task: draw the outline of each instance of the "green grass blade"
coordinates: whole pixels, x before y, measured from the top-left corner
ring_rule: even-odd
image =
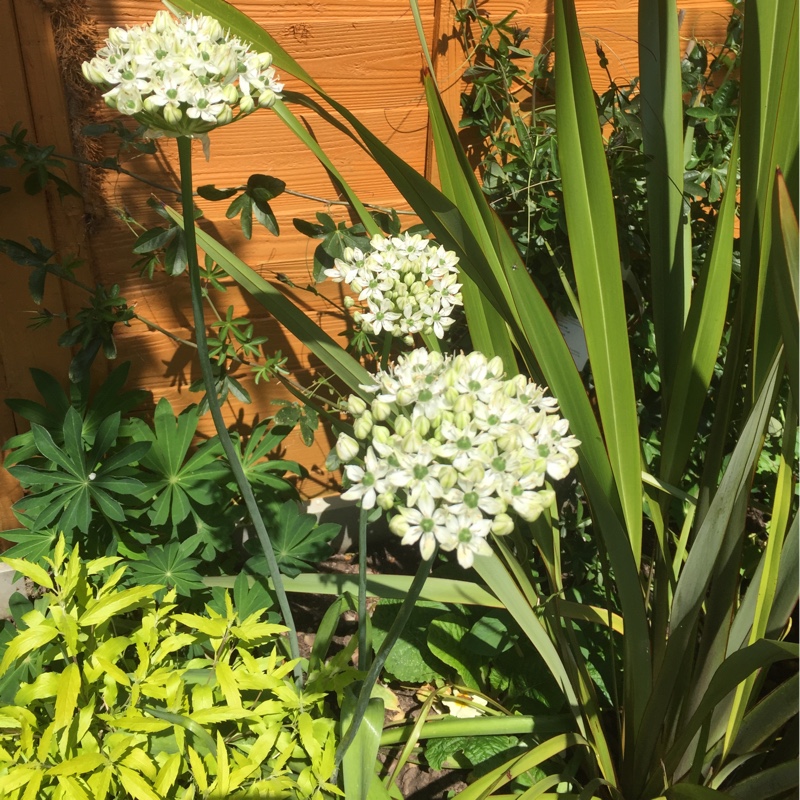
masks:
[[[786,762],[765,768],[727,788],[726,792],[728,796],[734,800],[772,800],[776,798],[797,796],[796,788],[799,782],[797,757]]]
[[[649,160],[646,186],[649,228],[652,283],[651,297],[664,403],[670,402],[674,378],[679,374],[679,346],[688,309],[692,262],[685,263],[683,243],[684,234],[683,209],[684,153],[683,110],[678,13],[675,0],[640,0],[638,13],[640,96],[644,153]]]
[[[346,797],[356,800],[381,800],[390,796],[379,781],[376,771],[376,762],[384,720],[384,704],[380,698],[371,698],[354,740],[342,759],[342,773]],[[351,723],[356,702],[352,696],[346,697],[342,710],[342,729],[347,730]]]
[[[776,252],[770,271],[772,280],[773,296],[778,313],[786,355],[786,363],[792,389],[795,395],[795,408],[800,407],[800,348],[797,344],[800,340],[800,330],[798,324],[798,266],[800,259],[798,243],[798,221],[783,175],[779,170],[775,182],[773,200],[773,240]]]
[[[792,174],[793,202],[797,202],[796,176],[798,149],[798,2],[793,0],[775,3],[761,1],[747,7],[741,72],[742,164],[741,246],[742,262],[742,292],[747,294],[752,308],[748,308],[747,320],[754,319],[753,387],[756,392],[773,353],[778,333],[775,315],[771,313],[766,291],[768,267],[773,246],[771,227],[773,183],[777,166]]]
[[[731,752],[738,755],[750,753],[759,749],[766,741],[777,733],[781,727],[795,716],[800,708],[798,690],[799,677],[797,672],[779,685],[758,703],[745,717],[739,730]]]
[[[278,290],[211,236],[197,228],[196,233],[198,244],[221,267],[244,288],[315,355],[355,393],[364,394],[361,385],[374,383],[373,378],[369,372]],[[171,219],[182,226],[182,217],[171,208],[165,207]]]
[[[641,463],[636,402],[633,383],[613,199],[600,129],[573,0],[557,0],[556,5],[556,60],[558,144],[567,224],[587,346],[609,460],[615,477],[636,562],[641,556],[642,510]]]
[[[567,733],[552,738],[532,748],[520,756],[516,756],[504,764],[479,778],[458,794],[459,800],[481,800],[494,794],[497,790],[525,772],[539,765],[570,747],[579,746],[589,747],[588,742],[579,735],[572,733]]]
[[[717,221],[712,247],[694,293],[685,329],[681,335],[674,380],[662,436],[661,479],[668,483],[677,483],[680,479],[697,433],[698,422],[718,356],[721,338],[726,319],[733,258],[734,228],[736,209],[736,177],[738,165],[738,138],[734,138],[728,175],[728,190],[724,194]]]
[[[798,653],[798,645],[766,640],[762,639],[731,655],[720,665],[712,679],[706,692],[696,710],[687,723],[681,727],[674,744],[663,760],[663,769],[669,776],[675,770],[702,724],[710,718],[714,710],[726,696],[755,672],[765,668],[777,661],[796,658]],[[663,772],[653,776],[649,789],[653,788],[657,781],[663,780]]]

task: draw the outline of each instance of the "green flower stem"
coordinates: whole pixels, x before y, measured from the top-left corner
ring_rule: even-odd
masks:
[[[238,452],[233,443],[224,421],[217,393],[207,342],[195,232],[193,195],[192,191],[191,138],[182,136],[177,138],[181,182],[183,219],[191,290],[192,306],[198,355],[210,411],[224,451],[267,560],[268,567],[284,622],[289,630],[290,651],[292,659],[299,659],[299,651],[296,627],[272,546],[250,485],[245,475]],[[296,663],[294,673],[299,682],[302,678],[302,668]]]
[[[391,651],[407,623],[430,573],[436,554],[435,550],[429,559],[421,562],[406,595],[381,647],[375,658],[361,687],[351,723],[338,746],[335,757],[337,767],[342,761],[346,752],[354,740],[367,709],[372,690]]]
[[[381,370],[386,372],[390,356],[393,337],[391,333],[386,332],[384,336],[381,358]]]
[[[359,570],[358,605],[358,669],[365,672],[369,667],[368,623],[366,606],[367,592],[366,586],[367,576],[367,530],[369,511],[361,507],[359,514],[358,548]]]

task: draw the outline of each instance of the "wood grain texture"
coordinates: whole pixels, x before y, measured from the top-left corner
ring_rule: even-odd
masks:
[[[271,2],[251,0],[236,5],[265,27],[330,94],[354,112],[370,129],[421,173],[434,176],[421,75],[422,60],[408,0],[307,0]],[[161,192],[123,175],[107,173],[100,197],[91,197],[93,210],[106,208],[88,237],[79,207],[70,209],[51,199],[2,196],[3,236],[37,235],[63,252],[76,250],[89,257],[88,278],[118,285],[137,312],[183,339],[193,339],[188,283],[184,277],[170,278],[158,273],[152,282],[132,271],[132,244],[137,234],[118,219],[124,213],[148,228],[161,222],[146,202],[153,193],[177,207],[177,155],[174,141],[160,140],[156,157],[125,155],[125,167],[167,188]],[[20,18],[0,58],[4,79],[0,84],[0,118],[7,129],[17,118],[25,121],[41,142],[55,142],[64,153],[70,150],[68,119],[46,15],[39,3],[0,0],[2,20]],[[327,172],[271,112],[260,112],[212,135],[211,159],[205,162],[198,148],[195,160],[195,185],[240,186],[255,171],[280,177],[295,192],[336,200],[340,192]],[[301,288],[310,282],[314,243],[292,227],[293,217],[313,220],[316,211],[327,211],[338,220],[350,219],[348,209],[284,194],[272,203],[282,234],[276,238],[257,226],[249,242],[225,215],[226,204],[197,200],[205,215],[202,225],[270,281],[282,273]],[[0,290],[5,298],[14,297],[14,314],[0,315],[0,388],[8,396],[31,396],[27,367],[34,364],[63,375],[70,356],[53,347],[54,334],[26,332],[24,309],[32,308],[19,268],[0,270]],[[192,351],[135,321],[118,332],[119,359],[132,361],[132,382],[170,400],[176,409],[198,399],[187,388],[198,375]],[[602,42],[613,78],[624,82],[636,75],[636,0],[577,0],[579,17],[596,86],[606,85],[594,52],[596,39]],[[357,144],[308,111],[294,109],[363,200],[384,207],[408,208],[388,179]],[[421,0],[420,7],[448,110],[458,119],[464,57],[453,28],[453,8],[447,0]],[[320,372],[316,361],[258,305],[233,286],[213,297],[221,313],[229,306],[253,321],[259,334],[268,337],[266,352],[283,351],[296,382],[307,384]],[[530,28],[530,47],[536,49],[552,38],[552,0],[489,0],[481,6],[496,19],[516,9],[518,25]],[[96,22],[98,47],[108,27],[146,23],[162,5],[156,0],[85,0],[85,9]],[[678,4],[686,13],[681,34],[718,42],[722,40],[729,7],[725,0],[686,0]],[[306,496],[330,492],[336,484],[322,467],[330,442],[322,435],[313,448],[306,448],[295,433],[288,439],[285,456],[305,464],[311,476],[300,484]],[[272,400],[290,397],[281,384],[257,385],[248,377],[242,380],[255,401],[251,406],[228,405],[228,419],[245,427],[275,411]],[[345,320],[326,300],[298,290],[292,293],[308,315],[344,344]],[[47,299],[53,310],[75,310],[79,299],[69,294]],[[341,287],[326,282],[318,289],[323,297],[341,303]],[[0,415],[4,439],[20,424]],[[114,113],[97,102],[98,119],[112,119]],[[0,525],[8,524],[7,504],[0,503]],[[303,90],[288,76],[282,76],[288,89]],[[114,142],[108,140],[106,155],[115,155]],[[203,420],[203,432],[211,433],[210,420]],[[109,369],[101,362],[98,375]]]

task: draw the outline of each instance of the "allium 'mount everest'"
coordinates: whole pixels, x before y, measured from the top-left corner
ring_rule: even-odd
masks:
[[[340,434],[336,446],[337,457],[344,463],[347,488],[342,498],[359,501],[364,510],[377,506],[394,514],[388,526],[407,544],[419,543],[423,558],[430,558],[437,544],[445,551],[455,550],[461,567],[470,568],[476,555],[491,555],[488,534],[505,535],[514,530],[513,514],[532,522],[554,501],[554,494],[544,481],[563,479],[577,463],[578,440],[568,432],[568,422],[558,415],[557,401],[522,374],[505,380],[501,360],[477,352],[450,357],[418,348],[376,375],[376,385],[363,388],[376,394],[371,403],[352,395],[346,404],[354,420],[355,437]]]
[[[374,236],[370,243],[372,250],[365,253],[357,248],[345,248],[344,259],[336,259],[334,268],[325,270],[325,274],[336,282],[345,282],[364,305],[354,313],[354,320],[365,332],[376,335],[384,331],[400,339],[418,333],[433,334],[440,339],[444,337],[445,331],[454,321],[451,315],[455,306],[462,305],[456,255],[420,236],[407,234],[396,237]]]
[[[271,54],[252,51],[240,40],[226,32],[217,20],[203,15],[174,18],[168,11],[158,11],[151,24],[127,28],[111,28],[105,45],[92,60],[82,64],[83,73],[87,81],[107,89],[103,96],[108,105],[148,126],[147,137],[185,136],[202,138],[206,146],[205,135],[215,127],[227,124],[259,107],[271,107],[284,86],[276,80]]]

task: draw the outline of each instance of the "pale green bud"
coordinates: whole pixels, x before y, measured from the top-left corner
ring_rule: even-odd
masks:
[[[416,280],[416,276],[411,272],[407,272],[403,277],[403,281],[404,285],[410,288],[415,284]]]
[[[87,81],[97,85],[101,85],[105,83],[105,78],[101,70],[93,64],[94,60],[93,58],[92,62],[83,62],[82,69],[83,74]]]
[[[387,511],[394,507],[395,497],[392,492],[387,491],[382,493],[377,496],[376,503],[382,510]]]
[[[250,95],[243,95],[239,101],[239,109],[241,114],[246,115],[252,113],[255,109],[255,103],[253,99]]]
[[[179,107],[167,104],[163,109],[163,116],[168,125],[172,127],[177,126],[181,121],[183,114]]]
[[[365,411],[354,423],[354,433],[357,439],[366,439],[369,435],[373,426],[373,420],[372,415],[369,411]]]
[[[498,356],[495,356],[488,362],[487,369],[489,375],[495,378],[501,378],[504,373],[504,367],[502,359]]]
[[[371,408],[374,419],[378,421],[385,421],[392,415],[392,408],[390,404],[377,399],[373,401]]]
[[[389,522],[388,526],[391,532],[400,537],[406,536],[410,526],[406,519],[401,515],[397,513]]]
[[[444,395],[444,399],[448,406],[453,407],[461,396],[458,391],[455,387],[451,386],[445,390]]]
[[[343,463],[347,463],[356,457],[360,450],[360,446],[358,442],[347,434],[341,433],[338,438],[335,447],[336,454]]]
[[[239,99],[239,92],[237,88],[234,84],[230,83],[222,87],[222,92],[225,102],[231,105],[235,105]]]
[[[353,297],[346,295],[343,300],[343,304],[345,309],[350,309],[355,305],[355,301]]]
[[[485,471],[482,465],[476,461],[472,461],[463,472],[463,475],[466,480],[474,484],[478,483],[484,478]]]
[[[422,448],[424,441],[423,439],[416,431],[412,430],[403,438],[401,446],[403,451],[408,454],[415,453],[419,451]]]
[[[464,430],[469,426],[471,419],[471,415],[465,411],[457,411],[454,415],[454,423],[457,428]]]
[[[396,401],[399,406],[408,406],[416,400],[417,393],[411,389],[403,388],[398,391],[396,398]]]
[[[402,437],[406,436],[411,430],[411,422],[409,418],[401,415],[396,418],[394,427],[396,434]]]
[[[474,398],[470,395],[458,395],[453,405],[453,409],[456,413],[465,412],[471,415],[474,408]]]
[[[409,335],[406,335],[402,340],[405,346],[409,347],[413,347],[414,345],[414,341],[413,336]]]
[[[223,104],[223,105],[219,113],[216,115],[217,123],[221,126],[229,124],[232,120],[233,116],[231,108],[228,104]]]
[[[173,18],[167,11],[162,9],[157,12],[151,25],[151,29],[160,34],[162,34],[170,30],[174,27]]]
[[[478,446],[478,450],[481,454],[490,459],[494,457],[496,453],[495,452],[496,447],[494,442],[490,441],[485,442]]]
[[[372,432],[372,439],[374,443],[388,445],[391,441],[392,437],[392,433],[387,427],[380,425],[374,425]]]
[[[503,536],[511,533],[514,529],[514,521],[508,514],[502,513],[494,517],[491,529],[494,534]]]
[[[456,469],[450,465],[444,465],[438,470],[437,479],[444,490],[446,491],[452,488],[456,485],[458,477],[458,473]]]
[[[353,394],[349,396],[347,403],[347,409],[348,413],[355,417],[364,413],[367,409],[367,404],[362,398]]]
[[[267,87],[260,93],[258,101],[258,106],[261,108],[271,108],[275,103],[278,98],[274,91]]]
[[[413,430],[423,438],[427,436],[431,428],[431,421],[423,416],[419,416],[414,419],[412,426]]]

